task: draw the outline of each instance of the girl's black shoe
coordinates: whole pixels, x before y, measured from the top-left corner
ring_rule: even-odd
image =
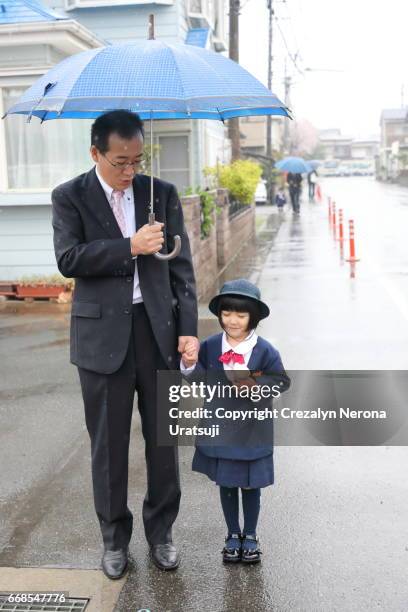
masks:
[[[261,561],[261,555],[262,553],[259,546],[259,541],[256,535],[249,535],[242,534],[242,542],[241,559],[243,563],[257,563]],[[255,542],[255,546],[247,543],[250,541]]]
[[[225,545],[222,551],[223,558],[223,562],[228,563],[233,563],[241,561],[241,542],[242,538],[241,534],[237,533],[232,534],[228,534],[225,540]]]

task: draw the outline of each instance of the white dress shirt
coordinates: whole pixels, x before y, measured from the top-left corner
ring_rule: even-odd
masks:
[[[252,354],[253,349],[257,343],[258,337],[254,329],[252,330],[244,340],[234,347],[229,344],[225,331],[223,332],[222,339],[222,354],[232,349],[235,353],[243,355],[245,364],[235,363],[223,363],[224,370],[247,370],[249,361]],[[195,369],[195,365],[188,368],[184,366],[182,359],[180,362],[180,370],[187,374],[191,372]]]
[[[256,330],[252,330],[244,340],[234,347],[229,344],[225,331],[223,332],[222,341],[222,354],[232,349],[235,353],[243,355],[245,364],[235,363],[230,362],[229,364],[223,363],[224,370],[247,370],[249,360],[252,354],[252,351],[256,344],[258,339],[258,337],[255,331]]]
[[[136,232],[136,225],[135,208],[133,187],[132,185],[124,190],[124,195],[122,199],[123,208],[126,225],[126,235],[123,237],[130,237]],[[137,264],[137,260],[134,256],[135,264],[135,268],[133,290],[133,303],[139,303],[143,301],[139,283],[139,278]],[[103,189],[108,201],[109,205],[111,205],[112,199],[112,194],[115,189],[106,183],[98,171],[97,167],[95,165],[96,175]]]

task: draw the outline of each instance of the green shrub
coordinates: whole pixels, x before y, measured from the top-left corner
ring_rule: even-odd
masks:
[[[237,160],[232,163],[227,165],[219,165],[215,167],[204,169],[204,174],[212,180],[218,179],[219,186],[228,189],[233,199],[237,200],[244,204],[251,204],[254,199],[256,189],[262,174],[262,168],[258,163],[248,160]]]
[[[198,186],[199,187],[188,187],[184,190],[182,195],[186,196],[197,195],[200,197],[201,226],[201,238],[203,239],[209,236],[214,221],[213,218],[213,211],[219,212],[219,207],[217,207],[214,195]]]
[[[199,189],[201,209],[201,238],[205,238],[210,235],[211,228],[214,222],[213,211],[215,210],[219,211],[215,201],[214,195],[207,191]]]

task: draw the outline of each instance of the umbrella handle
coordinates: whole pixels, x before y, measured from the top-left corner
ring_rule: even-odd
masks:
[[[181,248],[181,239],[179,235],[175,235],[174,238],[175,245],[173,251],[167,254],[162,254],[158,252],[154,253],[154,256],[158,259],[164,261],[170,260],[178,256],[180,252]],[[155,213],[149,213],[149,225],[153,225],[155,222]]]

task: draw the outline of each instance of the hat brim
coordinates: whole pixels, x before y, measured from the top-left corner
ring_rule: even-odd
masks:
[[[263,302],[251,296],[245,294],[241,292],[228,291],[228,292],[216,295],[217,296],[213,297],[209,303],[209,310],[216,316],[218,316],[218,306],[219,300],[223,297],[231,295],[236,296],[243,298],[249,299],[258,304],[260,311],[260,318],[263,319],[268,317],[270,313],[269,307]]]

